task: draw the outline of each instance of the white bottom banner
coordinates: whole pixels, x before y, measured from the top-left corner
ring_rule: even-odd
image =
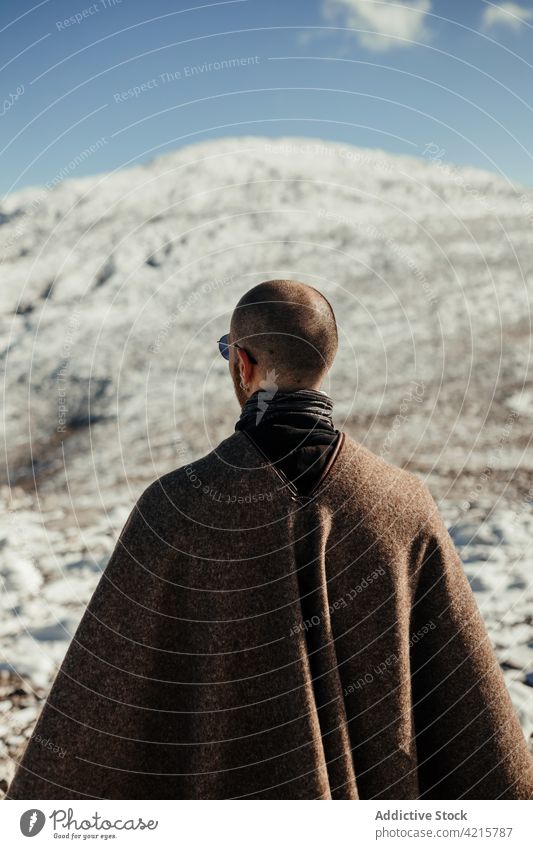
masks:
[[[334,805],[309,802],[212,801],[55,801],[37,802],[7,801],[0,805],[0,826],[3,846],[28,846],[28,840],[35,838],[35,847],[61,844],[67,842],[100,844],[104,841],[123,846],[170,846],[217,847],[271,849],[274,844],[284,849],[293,846],[331,846],[336,842],[344,847],[395,846],[500,846],[523,848],[531,845],[532,803],[527,801],[421,802],[366,801],[340,802]]]

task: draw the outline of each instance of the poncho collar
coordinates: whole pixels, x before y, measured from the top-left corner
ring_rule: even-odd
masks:
[[[311,415],[319,422],[333,427],[332,415],[333,407],[333,400],[322,390],[304,389],[286,392],[272,389],[259,389],[251,395],[244,405],[240,417],[235,426],[235,430],[241,430],[295,413]]]

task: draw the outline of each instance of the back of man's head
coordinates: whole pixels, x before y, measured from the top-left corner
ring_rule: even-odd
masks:
[[[332,365],[338,346],[338,337],[336,321],[331,305],[319,291],[309,285],[293,280],[271,280],[256,285],[239,300],[232,317],[231,326],[231,341],[248,350],[260,363],[262,372],[274,371],[278,374],[280,384],[290,384],[304,388],[320,382]]]

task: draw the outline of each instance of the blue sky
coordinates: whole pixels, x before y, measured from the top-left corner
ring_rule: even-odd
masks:
[[[489,3],[482,0],[417,0],[390,2],[361,0],[237,0],[218,3],[120,0],[2,0],[0,7],[0,193],[5,194],[23,186],[44,184],[66,171],[77,177],[144,161],[192,142],[231,135],[304,135],[422,157],[427,144],[437,145],[445,161],[490,169],[514,181],[533,185],[533,1]],[[72,169],[71,162],[89,149],[78,166]]]

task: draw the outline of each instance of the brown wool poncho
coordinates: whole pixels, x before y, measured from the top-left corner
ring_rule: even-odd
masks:
[[[389,464],[349,437],[341,438],[335,458],[311,496],[302,497],[258,451],[244,432],[236,432],[203,459],[163,476],[146,488],[132,511],[68,651],[8,793],[11,799],[77,798],[472,799],[530,799],[533,795],[533,763],[460,560],[427,487],[414,475]],[[38,741],[44,739],[65,751],[62,758]]]

